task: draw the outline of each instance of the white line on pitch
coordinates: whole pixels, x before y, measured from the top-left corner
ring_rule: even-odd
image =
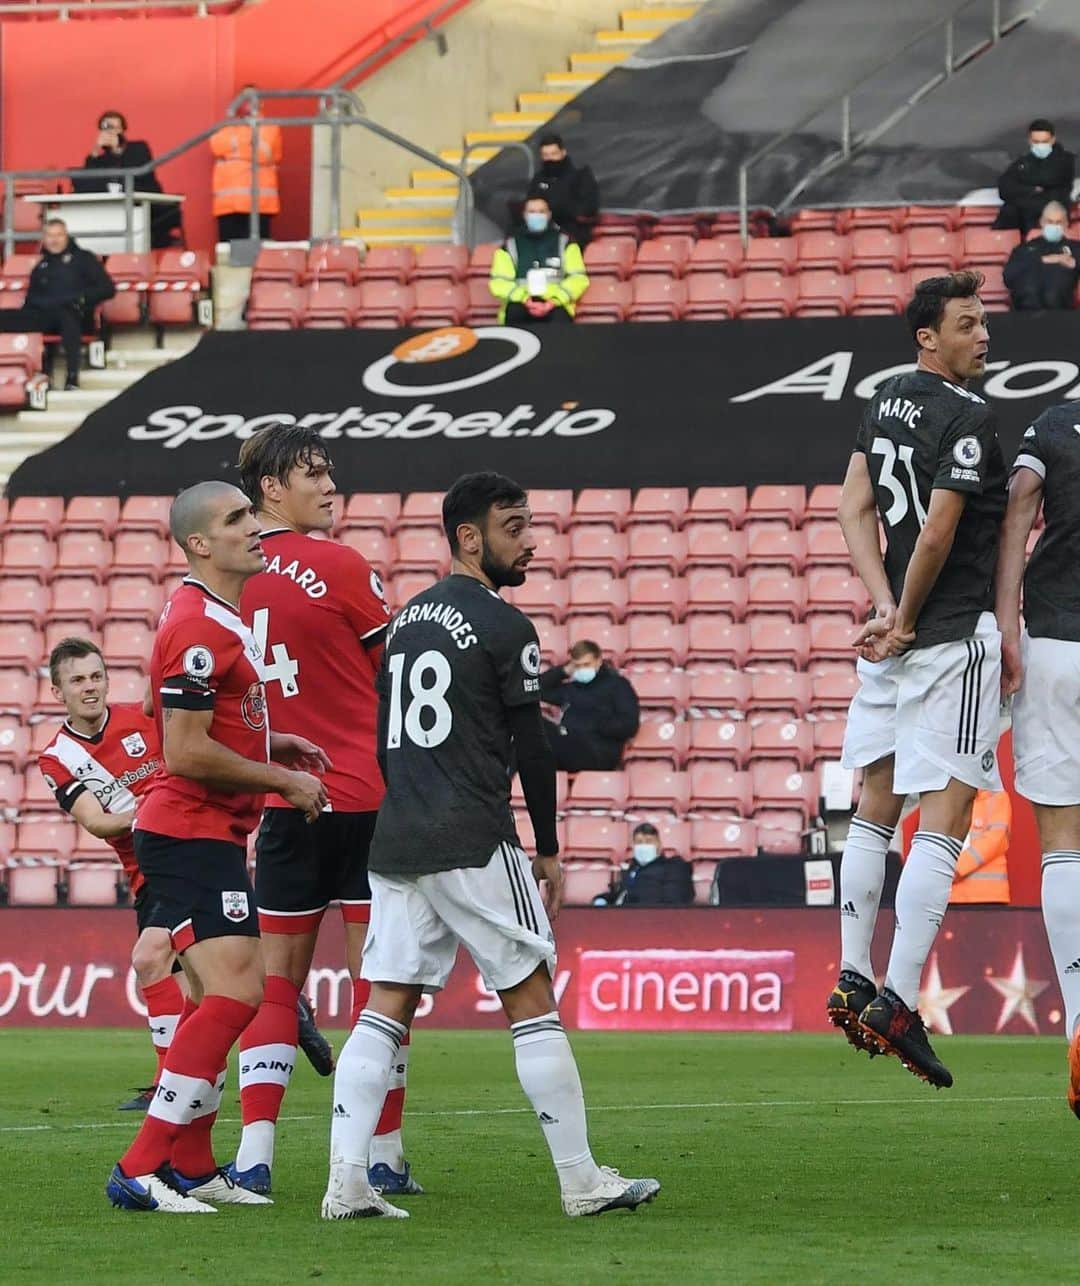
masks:
[[[1037,1096],[1005,1096],[918,1098],[913,1099],[873,1098],[818,1100],[727,1101],[604,1105],[586,1107],[589,1113],[695,1110],[740,1110],[766,1108],[804,1108],[827,1107],[901,1106],[908,1107],[948,1104],[995,1104],[1056,1102],[1060,1096],[1056,1095]],[[131,1129],[134,1122],[122,1120],[104,1122],[0,1126],[0,1133],[81,1130]],[[532,1108],[515,1107],[496,1109],[408,1110],[409,1119],[420,1117],[460,1117],[532,1114]],[[277,1119],[282,1122],[302,1122],[328,1119],[328,1115],[307,1114],[282,1116]],[[240,1124],[238,1118],[221,1118],[219,1124]]]

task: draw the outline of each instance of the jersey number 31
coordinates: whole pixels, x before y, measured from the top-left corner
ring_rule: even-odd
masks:
[[[913,447],[909,445],[896,446],[888,437],[876,437],[872,443],[871,452],[882,457],[879,485],[890,493],[892,503],[884,513],[885,522],[893,528],[902,522],[909,512],[909,507],[914,509],[920,529],[925,523],[927,515],[920,499],[913,464]],[[910,487],[910,494],[902,480],[896,476],[895,468],[898,458],[904,467]]]
[[[452,680],[451,664],[441,652],[428,650],[418,656],[410,667],[407,680],[410,698],[406,705],[404,692],[406,657],[400,653],[390,656],[387,663],[391,681],[387,742],[388,749],[401,748],[403,734],[418,747],[430,749],[440,746],[450,735],[452,728],[452,710],[446,699]]]

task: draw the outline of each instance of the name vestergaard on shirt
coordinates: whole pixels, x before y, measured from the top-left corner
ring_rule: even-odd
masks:
[[[471,624],[458,609],[449,604],[428,602],[421,604],[415,604],[405,609],[393,620],[388,628],[388,641],[393,638],[402,627],[419,622],[434,622],[444,627],[450,634],[459,650],[465,650],[479,642],[478,638]]]
[[[267,565],[265,571],[288,577],[312,599],[322,598],[327,592],[327,584],[311,569],[306,567],[301,570],[299,561],[295,559],[283,566],[280,555],[275,555]]]

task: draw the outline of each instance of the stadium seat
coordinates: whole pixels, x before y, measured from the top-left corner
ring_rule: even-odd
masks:
[[[691,677],[686,672],[665,667],[657,668],[646,667],[635,669],[626,675],[634,687],[641,709],[652,717],[665,716],[672,720],[682,712],[687,703]]]
[[[536,542],[529,571],[552,571],[561,576],[565,573],[569,559],[569,536],[546,526],[533,526],[533,538]]]
[[[746,564],[748,568],[777,567],[788,570],[792,575],[801,573],[807,560],[807,543],[805,535],[801,531],[778,527],[772,524],[748,523],[746,530],[747,544]]]
[[[912,289],[911,280],[906,272],[901,273],[885,268],[867,268],[857,270],[854,274],[854,298],[851,311],[854,316],[883,315],[892,315],[902,312],[910,298]]]
[[[76,573],[95,574],[100,576],[113,560],[113,547],[104,535],[90,531],[78,530],[62,532],[58,540],[56,567],[58,573]]]
[[[746,273],[765,272],[789,274],[797,270],[799,243],[796,238],[786,237],[753,237],[746,247],[744,269]]]
[[[747,766],[750,752],[751,730],[748,722],[706,718],[693,720],[690,725],[688,756],[690,763],[705,761],[723,761],[734,765],[741,770]]]
[[[733,528],[741,528],[746,516],[748,495],[746,486],[701,486],[694,491],[687,516],[688,521],[711,520],[723,522]]]
[[[591,568],[606,568],[620,574],[626,563],[628,542],[626,536],[607,525],[591,525],[574,526],[569,533],[569,564],[572,569]]]
[[[818,795],[816,777],[812,772],[791,771],[789,764],[782,762],[754,762],[750,768],[756,813],[763,808],[798,809],[802,814],[804,821],[815,815],[818,807]]]
[[[39,383],[44,381],[41,374],[44,357],[44,337],[40,334],[13,333],[0,335],[0,406],[19,411],[26,405],[30,383],[37,375]],[[6,307],[17,307],[23,302],[0,294],[0,299]]]
[[[611,772],[586,771],[576,773],[570,783],[567,804],[570,809],[605,810],[611,812],[624,812],[630,794],[628,787],[628,774],[620,771]]]
[[[741,575],[745,568],[747,560],[748,537],[746,532],[734,530],[717,521],[689,522],[683,531],[687,541],[686,570],[701,568],[711,570],[722,569],[733,575]]]
[[[102,311],[103,320],[110,325],[138,325],[142,323],[145,303],[153,278],[154,268],[152,256],[148,253],[121,252],[110,254],[105,261],[105,267],[116,288],[116,294],[104,303]]]
[[[633,293],[630,283],[611,278],[600,278],[591,283],[578,303],[575,314],[575,321],[588,324],[625,322],[633,301]]]
[[[687,619],[695,617],[723,617],[733,623],[744,619],[748,601],[748,583],[745,578],[733,576],[724,570],[712,570],[704,568],[695,568],[686,574],[687,597],[686,612]]]
[[[571,571],[563,585],[563,602],[575,615],[596,614],[607,616],[613,623],[622,621],[626,613],[628,593],[627,583],[611,570],[598,568]]]
[[[688,725],[682,721],[646,719],[642,721],[637,733],[625,750],[624,760],[627,765],[643,760],[662,760],[669,763],[675,768],[682,768],[686,761],[689,738]]]
[[[968,226],[962,230],[964,266],[981,268],[988,264],[1004,265],[1012,251],[1020,242],[1020,233],[1016,230],[998,229]]]
[[[1011,310],[1011,298],[1003,278],[1003,266],[995,264],[982,264],[979,269],[984,275],[984,281],[979,294],[988,312],[1005,312]]]
[[[837,234],[830,229],[801,231],[794,236],[798,269],[826,269],[836,273],[847,273],[850,264],[851,246],[848,238]]]
[[[71,906],[114,906],[122,901],[123,879],[123,870],[118,860],[104,857],[96,860],[73,860],[67,865],[65,876],[67,903]]]
[[[26,291],[31,273],[39,260],[39,255],[15,252],[6,258],[0,271],[0,290],[12,293]],[[4,300],[4,307],[15,306],[8,300]]]
[[[415,269],[416,261],[415,252],[411,246],[386,245],[368,247],[359,275],[360,280],[365,283],[384,281],[395,282],[403,285],[409,281]]]
[[[616,871],[611,863],[605,860],[598,861],[578,860],[570,859],[563,862],[564,881],[564,904],[568,906],[590,906],[597,897],[608,895]]]
[[[402,503],[396,522],[396,528],[417,527],[442,528],[442,506],[443,496],[441,492],[430,491],[418,492],[409,493]]]
[[[571,858],[588,858],[604,860],[614,863],[624,859],[628,850],[629,828],[627,822],[621,819],[583,815],[570,815],[565,820],[565,856]]]
[[[307,264],[307,257],[304,250],[296,247],[280,247],[263,245],[258,252],[253,269],[252,284],[268,281],[283,282],[292,285],[299,285],[304,275]]]
[[[824,231],[831,232],[835,231],[837,211],[830,209],[802,209],[795,212],[789,220],[789,226],[793,235],[808,231]]]
[[[677,666],[685,665],[688,640],[686,627],[658,615],[630,616],[627,621],[627,643],[625,655],[627,662],[641,662],[664,661]]]
[[[751,677],[742,671],[718,666],[710,666],[696,669],[690,674],[688,702],[692,708],[716,713],[729,718],[742,718],[750,703],[751,691]]]
[[[734,818],[719,819],[695,819],[692,824],[692,843],[695,856],[721,858],[756,855],[758,848],[757,826],[753,821]]]
[[[812,725],[805,721],[788,718],[770,718],[751,724],[750,762],[777,759],[791,761],[803,769],[812,761],[813,749]],[[807,699],[809,695],[809,681],[806,675],[790,675],[789,678],[807,680]]]
[[[48,609],[49,593],[36,577],[6,577],[0,577],[0,622],[27,621],[40,628]]]
[[[16,834],[16,850],[23,854],[37,856],[49,855],[61,859],[69,857],[74,849],[76,838],[76,826],[68,817],[61,815],[49,818],[34,818],[18,822]],[[46,798],[56,804],[51,790],[45,785]],[[27,774],[36,773],[36,768],[29,768]]]
[[[813,614],[807,622],[810,636],[810,662],[833,661],[853,662],[855,658],[853,642],[856,632],[850,615],[830,614]]]
[[[879,228],[871,229],[855,230],[850,237],[850,268],[854,270],[873,268],[886,269],[894,273],[903,272],[907,262],[907,248],[906,239],[898,233]]]
[[[628,317],[631,322],[650,321],[655,322],[676,321],[682,317],[687,298],[686,283],[675,278],[651,274],[635,277],[632,283],[632,300]]]
[[[808,674],[791,671],[770,671],[758,671],[751,675],[751,718],[764,712],[771,716],[776,712],[788,713],[793,718],[803,718],[810,708],[812,692],[812,679]]]
[[[126,530],[152,531],[164,536],[168,534],[169,527],[168,518],[172,497],[133,495],[126,498],[121,506],[120,517],[120,527]]]
[[[348,498],[343,515],[343,523],[348,526],[375,528],[387,534],[393,531],[401,511],[401,497],[396,493],[354,493]]]
[[[414,282],[430,279],[448,280],[455,283],[464,282],[469,268],[469,251],[467,246],[447,243],[434,243],[421,246],[412,276]]]
[[[626,625],[613,623],[609,617],[593,614],[582,614],[571,611],[565,622],[568,645],[586,638],[596,643],[604,657],[616,665],[621,666],[625,659],[627,636]]]
[[[361,264],[359,248],[351,244],[332,242],[319,242],[312,245],[308,252],[303,274],[303,283],[312,285],[336,282],[349,286],[355,284],[358,278]]]
[[[161,576],[174,546],[149,532],[132,532],[120,530],[113,541],[113,555],[111,565],[105,568],[104,573],[107,579],[113,576],[139,573]]]
[[[486,284],[490,277],[491,265],[495,252],[498,247],[498,243],[482,243],[474,247],[469,261],[468,276],[470,280],[482,280]]]
[[[839,484],[818,484],[812,488],[807,500],[804,516],[806,521],[815,520],[829,520],[835,524],[842,488]]]
[[[210,256],[208,251],[171,248],[163,251],[158,259],[152,286],[152,293],[163,293],[167,291],[184,290],[190,293],[208,290],[210,282]]]
[[[852,233],[863,228],[878,228],[897,232],[902,228],[905,211],[905,207],[873,207],[855,207],[838,212],[836,226],[837,232]]]
[[[556,578],[552,574],[534,570],[530,567],[529,575],[523,584],[509,591],[509,601],[530,617],[541,615],[552,618],[557,623],[561,623],[567,612],[569,585],[566,580]],[[582,573],[578,575],[590,575],[593,573]]]
[[[417,528],[408,528],[398,531],[395,540],[393,565],[397,572],[425,572],[437,577],[445,575],[449,569],[450,555],[444,533],[439,529]]]
[[[278,280],[255,282],[245,311],[249,330],[291,330],[298,327],[307,302],[307,292],[291,282]]]
[[[152,627],[156,624],[164,604],[163,588],[147,576],[135,575],[125,575],[112,578],[108,583],[105,613],[108,620],[124,622],[140,622]]]
[[[739,275],[744,268],[745,254],[741,239],[737,236],[718,236],[699,240],[694,245],[686,269],[687,276],[721,273],[731,277]]]
[[[27,764],[31,751],[31,731],[18,717],[9,714],[0,716],[0,762],[10,765],[18,772],[22,771]],[[4,829],[0,827],[0,852],[5,851],[2,846],[5,838],[11,838]],[[11,851],[9,845],[6,851]]]
[[[141,668],[116,666],[110,670],[110,700],[115,703],[141,704],[145,694],[147,680]]]
[[[106,607],[106,590],[93,578],[83,575],[57,577],[52,583],[48,609],[48,620],[92,620],[97,628],[100,623]]]
[[[85,530],[101,533],[107,538],[111,537],[119,521],[120,503],[116,496],[75,496],[68,503],[63,518],[62,531]]]
[[[644,275],[660,275],[676,278],[683,277],[693,248],[693,237],[683,234],[673,234],[653,238],[639,245],[634,267],[634,278]]]
[[[963,258],[963,243],[960,235],[941,227],[916,226],[909,229],[906,234],[906,262],[909,269],[931,265],[948,264],[952,270],[961,265]]]
[[[681,571],[687,561],[688,547],[687,537],[682,532],[674,532],[669,525],[650,523],[632,526],[628,533],[628,565],[638,568],[662,568],[673,573]]]
[[[814,740],[814,758],[815,764],[825,761],[838,761],[841,757],[846,721],[841,719],[820,719],[813,724]]]
[[[605,238],[591,242],[587,247],[584,255],[586,270],[591,282],[607,278],[623,281],[628,280],[632,272],[636,255],[634,243],[624,238]]]
[[[571,523],[574,509],[574,492],[568,489],[529,489],[529,502],[534,524],[554,528],[558,532],[564,532]]]
[[[64,502],[61,497],[19,496],[11,504],[5,526],[7,531],[26,531],[43,532],[52,538],[63,524],[64,512]]]
[[[802,834],[806,821],[801,813],[788,810],[779,811],[767,809],[758,811],[755,815],[759,848],[762,853],[780,856],[790,856],[803,855],[805,850]]]
[[[838,274],[834,269],[800,271],[797,275],[798,294],[793,315],[801,318],[845,316],[849,313],[854,301],[854,284],[850,276]]]
[[[0,713],[15,714],[24,719],[27,717],[34,703],[37,687],[37,680],[23,669],[7,668],[0,668]]]
[[[375,568],[381,577],[387,577],[393,566],[393,544],[390,537],[379,531],[369,528],[343,527],[336,537],[340,542],[356,550]]]
[[[446,279],[425,279],[416,281],[414,287],[416,304],[412,315],[411,324],[418,327],[432,327],[455,326],[463,323],[469,307],[469,299],[467,289],[459,283]]]
[[[810,634],[807,626],[792,623],[781,618],[765,616],[753,619],[748,623],[749,637],[748,665],[782,665],[797,670],[802,670],[808,662],[810,650]]]
[[[35,669],[40,663],[44,653],[44,641],[41,631],[28,621],[15,621],[0,624],[0,667],[22,666],[28,669]]]
[[[639,809],[659,809],[680,815],[685,812],[689,804],[690,780],[687,772],[674,770],[666,764],[639,760],[628,768],[627,777],[629,789],[628,796],[635,811]]]
[[[737,311],[737,318],[785,318],[792,314],[797,301],[797,283],[791,278],[776,271],[756,271],[747,273],[740,279],[744,295]]]
[[[753,805],[752,781],[748,772],[737,770],[722,762],[704,761],[691,762],[689,770],[689,809],[693,812],[731,812],[740,817],[748,817],[752,811]],[[698,845],[695,841],[694,852],[698,852]]]
[[[538,632],[543,662],[548,666],[564,664],[567,656],[569,645],[565,625],[557,625],[548,618],[533,617],[533,622]]]
[[[793,621],[801,621],[806,611],[807,597],[807,588],[805,580],[782,573],[763,571],[747,573],[748,590],[747,611],[750,615],[765,614],[780,614]]]
[[[415,307],[415,295],[412,287],[400,284],[393,278],[378,278],[370,279],[364,276],[359,287],[359,305],[354,315],[354,326],[362,328],[395,329],[408,325]],[[393,247],[381,247],[388,250]]]
[[[737,666],[745,665],[748,645],[748,633],[746,625],[733,623],[714,615],[692,615],[688,612],[686,620],[688,638],[687,663],[692,665],[721,663]]]
[[[491,325],[497,322],[500,303],[491,293],[486,280],[470,277],[465,283],[468,301],[467,319],[470,325]]]
[[[808,598],[806,609],[808,617],[820,613],[848,613],[855,624],[865,620],[870,607],[868,594],[861,581],[856,577],[837,570],[810,571],[807,578]]]
[[[395,573],[387,587],[388,602],[394,610],[400,609],[416,595],[429,588],[439,578],[435,571]]]
[[[843,534],[835,519],[830,521],[808,523],[804,530],[807,548],[807,564],[812,567],[825,566],[850,567],[851,559]]]
[[[57,904],[59,891],[58,885],[63,868],[54,858],[28,857],[24,858],[8,858],[6,865],[7,902],[9,906],[52,906]]]
[[[859,685],[854,665],[846,670],[832,670],[812,676],[812,694],[810,708],[816,715],[822,712],[839,712],[846,713]]]
[[[351,328],[359,302],[359,294],[356,289],[337,279],[317,280],[309,286],[299,323],[306,329],[329,329],[338,330]]]
[[[630,613],[644,613],[668,615],[675,621],[681,621],[686,611],[688,590],[684,579],[660,568],[629,571],[626,579],[627,595],[627,608]]]
[[[928,227],[953,230],[956,225],[955,207],[948,205],[910,205],[903,210],[902,223],[903,228]]]
[[[746,512],[746,521],[770,520],[783,522],[793,528],[798,527],[803,519],[806,507],[806,488],[801,485],[780,485],[764,484],[755,487],[750,496]]]
[[[689,489],[684,487],[643,487],[635,494],[630,511],[626,516],[625,522],[627,527],[662,522],[675,531],[682,526],[689,504]],[[533,493],[529,493],[531,503]]]
[[[727,276],[721,273],[706,273],[702,272],[689,277],[686,282],[687,289],[686,300],[682,314],[683,320],[704,321],[730,320],[738,314],[743,298],[743,286],[740,279]]]
[[[24,531],[14,530],[4,536],[2,544],[2,570],[4,575],[33,575],[46,580],[57,560],[57,546],[47,534],[36,531]]]

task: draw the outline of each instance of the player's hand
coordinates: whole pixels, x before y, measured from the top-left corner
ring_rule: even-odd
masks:
[[[565,875],[559,856],[544,857],[538,855],[532,862],[533,875],[539,885],[543,902],[550,920],[554,920],[560,911],[564,895]]]
[[[332,768],[332,762],[321,747],[296,734],[274,733],[271,736],[271,755],[274,760],[289,768],[297,769],[308,773],[321,774]]]
[[[1016,694],[1022,684],[1023,672],[1021,657],[1019,630],[1002,631],[1001,656],[1001,692],[1004,699]]]
[[[307,822],[315,822],[327,804],[327,796],[325,788],[319,778],[307,772],[290,770],[285,774],[286,780],[278,790],[288,803],[303,813]]]
[[[853,645],[863,659],[870,660],[878,659],[873,653],[878,643],[892,628],[895,622],[896,608],[894,604],[886,603],[877,606],[875,616],[864,624],[853,641]]]

